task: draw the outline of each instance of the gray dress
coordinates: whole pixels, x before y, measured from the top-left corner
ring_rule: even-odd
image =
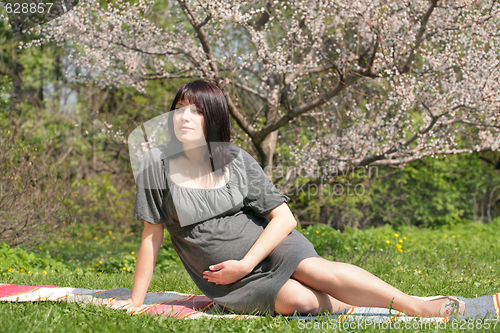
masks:
[[[188,273],[200,290],[219,305],[221,309],[238,313],[267,314],[274,315],[274,304],[277,293],[294,272],[298,264],[305,258],[318,256],[311,243],[295,229],[283,239],[271,253],[247,275],[237,282],[226,285],[216,285],[203,278],[203,271],[209,270],[208,266],[228,260],[239,260],[243,258],[261,234],[269,221],[266,215],[282,203],[289,201],[289,197],[279,192],[269,180],[258,163],[245,151],[235,146],[231,146],[231,154],[234,159],[230,164],[230,179],[225,186],[214,189],[196,189],[184,187],[173,182],[170,177],[168,159],[161,149],[153,148],[150,155],[160,167],[154,168],[145,176],[142,182],[168,185],[164,191],[161,186],[137,186],[136,200],[134,210],[134,218],[153,224],[164,223],[171,237],[172,243]]]

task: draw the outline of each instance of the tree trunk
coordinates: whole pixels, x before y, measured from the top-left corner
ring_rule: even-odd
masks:
[[[259,161],[267,176],[272,181],[273,167],[273,158],[278,136],[278,130],[272,132],[261,142],[259,144],[257,148],[259,153]],[[279,82],[277,76],[270,77],[270,86],[271,88],[270,99],[274,105],[279,105]],[[271,105],[266,112],[266,124],[274,123],[277,119],[277,109]]]
[[[266,174],[271,181],[272,179],[273,161],[274,151],[277,143],[278,131],[274,131],[269,134],[265,139],[265,140],[260,143],[259,155],[259,161]]]

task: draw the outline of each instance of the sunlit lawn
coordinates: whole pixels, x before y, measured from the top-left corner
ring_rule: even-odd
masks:
[[[500,219],[486,225],[474,223],[439,229],[421,229],[406,227],[395,229],[388,227],[371,229],[365,231],[353,230],[340,233],[325,226],[315,226],[302,231],[313,243],[320,254],[332,260],[353,263],[364,268],[409,294],[421,296],[441,295],[459,295],[467,297],[475,297],[500,291],[500,246],[497,238],[500,233]],[[280,317],[265,317],[248,320],[181,320],[143,315],[128,316],[123,312],[96,306],[81,307],[75,304],[45,302],[29,303],[5,303],[0,303],[2,329],[7,332],[30,331],[64,332],[107,331],[189,331],[240,332],[272,330],[281,331],[294,331],[307,330],[296,321]],[[123,232],[101,232],[98,236],[88,229],[79,236],[73,235],[71,240],[61,240],[38,245],[37,251],[42,253],[49,252],[52,257],[65,264],[66,270],[62,273],[27,267],[23,271],[18,267],[0,273],[0,283],[26,284],[31,285],[50,284],[65,287],[77,287],[93,289],[107,289],[120,287],[131,288],[133,280],[133,265],[140,242],[140,235]],[[163,291],[172,290],[188,293],[200,293],[173,255],[170,243],[167,236],[149,291]],[[326,317],[319,320],[323,322],[330,320]]]

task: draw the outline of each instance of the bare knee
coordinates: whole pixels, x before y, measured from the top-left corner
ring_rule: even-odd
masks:
[[[293,279],[289,279],[278,293],[275,302],[275,313],[283,315],[291,315],[295,313],[306,314],[317,314],[321,311],[322,303],[328,302],[328,297],[326,294],[315,291],[308,287]]]

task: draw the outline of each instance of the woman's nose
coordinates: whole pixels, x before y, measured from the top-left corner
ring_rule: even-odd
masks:
[[[189,108],[186,108],[182,113],[181,115],[181,119],[184,120],[190,120],[190,112]]]

